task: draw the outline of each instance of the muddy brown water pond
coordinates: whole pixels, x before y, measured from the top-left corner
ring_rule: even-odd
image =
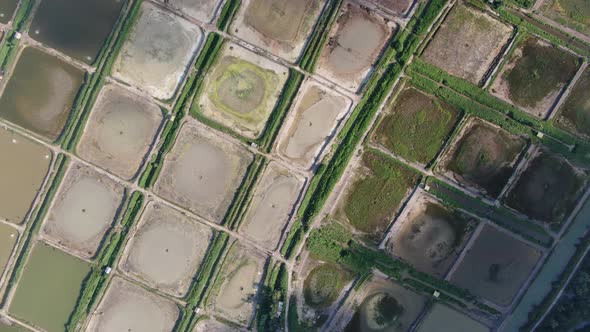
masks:
[[[136,175],[154,140],[163,118],[162,112],[158,106],[121,88],[112,85],[104,88],[101,92],[89,120],[77,150],[81,157],[102,167],[126,179],[131,179]]]
[[[1,278],[7,264],[11,255],[15,245],[18,239],[19,235],[18,231],[12,227],[6,224],[0,223],[0,278]]]
[[[26,263],[8,311],[13,315],[48,332],[63,332],[70,315],[74,309],[84,279],[90,271],[90,265],[81,260],[42,242],[36,242]]]
[[[340,83],[347,88],[356,91],[367,74],[391,34],[392,30],[383,19],[352,3],[347,3],[340,14],[332,31],[327,45],[324,47],[317,71],[321,75]]]
[[[0,101],[0,117],[43,136],[52,141],[56,140],[64,128],[74,100],[84,79],[84,72],[57,58],[31,47],[27,47],[21,53],[15,69],[6,86]]]
[[[425,318],[425,319],[421,321],[417,331],[420,332],[456,332],[460,331],[475,332],[488,332],[490,329],[481,323],[471,318],[440,303],[435,303],[430,311]]]
[[[29,332],[31,331],[17,324],[3,319],[0,315],[0,332]]]
[[[407,205],[409,209],[402,220],[398,220],[392,231],[395,233],[385,246],[388,251],[413,265],[419,270],[442,278],[459,254],[472,228],[473,220],[461,213],[442,206],[432,198],[423,194],[414,199]]]
[[[49,1],[42,1],[37,9],[29,30],[29,35],[43,44],[56,49],[76,59],[90,64],[94,62],[108,35],[113,28],[125,1],[117,0],[53,0]]]
[[[81,255],[88,258],[94,256],[106,232],[113,222],[123,197],[124,188],[106,176],[79,164],[74,164],[68,171],[54,199],[54,205],[50,208],[47,219],[44,223],[41,230],[42,235],[62,245],[75,250]]]
[[[0,217],[10,222],[18,224],[22,223],[29,209],[48,172],[51,161],[51,151],[43,146],[13,132],[4,128],[0,127],[0,151],[2,151],[2,172],[0,172],[0,195],[2,198],[0,201]]]
[[[1,23],[5,24],[9,22],[13,16],[16,9],[19,1],[17,0],[0,0],[0,23]]]
[[[490,225],[485,225],[473,244],[468,250],[458,267],[451,276],[450,281],[458,286],[466,289],[476,295],[487,299],[501,306],[506,306],[510,304],[513,298],[530,275],[541,256],[540,251],[525,243]]]

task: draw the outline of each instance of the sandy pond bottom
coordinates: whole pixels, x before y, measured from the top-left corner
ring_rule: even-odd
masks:
[[[49,332],[63,332],[70,315],[74,309],[84,279],[90,271],[89,264],[62,251],[41,242],[37,242],[34,247],[27,261],[8,311],[13,315],[22,319]]]
[[[293,115],[288,119],[285,125],[286,131],[280,139],[278,147],[279,153],[302,166],[309,167],[324,146],[329,135],[331,134],[339,119],[347,112],[350,106],[350,100],[344,97],[324,88],[317,83],[308,80],[301,89],[300,94],[296,102]]]
[[[247,326],[252,318],[256,305],[256,298],[260,282],[263,275],[266,258],[260,254],[250,250],[235,241],[224,261],[222,269],[215,284],[214,294],[211,295],[213,299],[210,303],[215,311],[221,314],[226,318],[237,323]]]
[[[52,141],[58,137],[64,127],[79,88],[84,79],[84,73],[78,69],[61,60],[32,47],[27,47],[21,53],[15,68],[6,86],[0,101],[0,117],[43,136]]]
[[[286,169],[273,162],[268,165],[257,185],[248,211],[240,229],[244,234],[258,243],[273,250],[277,245],[283,230],[290,217],[303,185],[303,180],[293,175]]]
[[[195,212],[196,213],[215,222],[221,222],[246,171],[253,158],[252,154],[244,147],[233,142],[226,141],[215,134],[191,123],[187,123],[183,127],[173,148],[167,156],[160,175],[154,187],[157,194]]]
[[[197,322],[192,332],[237,332],[241,330],[216,320],[212,318],[203,318]]]
[[[143,2],[141,6],[139,16],[113,67],[113,73],[114,77],[134,85],[146,91],[158,99],[167,100],[172,98],[185,73],[188,66],[196,52],[203,35],[202,31],[196,26],[167,11],[164,11],[153,4]]]
[[[382,49],[392,33],[392,30],[384,19],[364,9],[359,5],[348,2],[343,7],[330,34],[329,44],[324,47],[318,64],[317,73],[330,79],[340,84],[346,88],[355,91],[359,88]]]
[[[471,218],[457,211],[444,207],[433,198],[423,193],[415,194],[396,222],[392,229],[392,236],[385,245],[386,251],[412,264],[419,270],[442,278],[458,256],[471,231],[473,222]]]
[[[179,316],[179,310],[177,305],[173,302],[151,293],[141,287],[126,281],[116,276],[112,281],[101,303],[94,313],[88,327],[87,331],[98,332],[126,331],[141,332],[168,332],[172,330]]]
[[[435,303],[428,314],[421,322],[416,332],[430,332],[434,331],[439,332],[456,332],[460,331],[471,332],[487,332],[491,329],[463,314],[451,309],[443,304]]]
[[[36,10],[34,18],[29,29],[29,35],[43,44],[56,49],[74,58],[90,64],[94,62],[101,48],[119,16],[124,1],[116,0],[52,0],[50,1],[42,2]]]
[[[41,234],[49,240],[78,251],[80,255],[87,257],[94,256],[107,230],[113,222],[123,197],[124,188],[109,178],[81,164],[73,164],[67,173],[63,181],[41,230]]]
[[[179,212],[165,206],[151,203],[142,216],[138,230],[133,236],[126,251],[126,256],[121,263],[122,269],[136,278],[147,283],[151,286],[174,296],[181,297],[185,295],[204,257],[213,234],[209,227],[191,220]]]
[[[29,210],[34,199],[48,172],[51,161],[51,151],[43,146],[13,132],[4,128],[0,127],[0,151],[2,151],[2,172],[0,172],[0,212],[0,218],[4,219],[10,222],[19,224],[23,222],[25,216]]]
[[[241,5],[240,11],[231,27],[230,32],[240,38],[286,59],[291,62],[295,62],[299,56],[324,4],[319,0],[244,0]]]
[[[126,179],[130,179],[134,177],[154,140],[155,136],[163,118],[162,112],[158,106],[114,85],[108,85],[101,92],[95,105],[77,150],[81,157],[102,167]]]
[[[468,250],[458,267],[451,276],[450,281],[460,287],[464,288],[477,295],[503,306],[509,305],[514,297],[531,273],[541,256],[540,251],[525,243],[490,225],[485,225],[473,244]]]
[[[18,239],[19,235],[18,231],[12,227],[8,225],[0,223],[0,277],[1,277],[7,264],[16,243]]]

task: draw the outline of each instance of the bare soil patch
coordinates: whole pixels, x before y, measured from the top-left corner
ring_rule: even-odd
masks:
[[[405,16],[408,12],[414,1],[415,0],[373,0],[372,2],[376,3],[380,7],[386,11],[398,16]]]
[[[152,145],[163,118],[162,112],[157,105],[153,104],[146,100],[114,85],[108,85],[101,92],[91,114],[77,150],[81,157],[106,169],[126,179],[134,178]]]
[[[447,176],[470,187],[477,189],[494,198],[499,195],[507,183],[513,172],[519,157],[526,146],[526,141],[522,138],[512,134],[501,128],[478,118],[471,118],[465,125],[439,164],[439,170]]]
[[[213,19],[216,10],[219,6],[222,0],[160,0],[169,6],[203,22],[207,23],[211,23]]]
[[[323,6],[323,2],[319,0],[243,0],[239,12],[229,31],[236,36],[264,49],[291,62],[296,62],[310,34]]]
[[[216,281],[214,288],[214,294],[211,295],[210,306],[217,312],[221,314],[226,318],[242,325],[248,326],[254,313],[257,303],[257,295],[267,258],[258,253],[248,249],[239,243],[235,242],[224,260],[222,269]]]
[[[173,302],[151,293],[143,288],[126,281],[116,276],[112,281],[101,303],[91,317],[90,323],[88,327],[88,331],[98,332],[125,331],[158,332],[168,332],[172,330],[179,316],[179,310],[177,305]]]
[[[323,87],[318,83],[311,81],[307,81],[301,89],[294,105],[292,113],[286,120],[284,126],[284,132],[279,139],[277,150],[282,155],[301,166],[309,168],[325,146],[329,138],[333,133],[338,121],[347,113],[352,102],[347,98]]]
[[[136,86],[146,91],[158,99],[165,100],[171,99],[185,75],[188,67],[196,53],[203,36],[201,29],[185,20],[150,3],[142,3],[139,16],[113,67],[113,77]]]
[[[271,61],[238,45],[226,43],[220,55],[212,67],[203,84],[204,88],[203,92],[198,100],[200,113],[206,117],[223,125],[246,137],[254,139],[260,136],[288,77],[288,69],[280,64]]]
[[[408,204],[405,211],[401,214],[392,229],[392,235],[385,245],[385,251],[408,262],[421,271],[440,277],[444,276],[459,255],[475,226],[476,220],[460,212],[443,206],[432,197],[423,193],[417,193]]]
[[[88,167],[75,163],[70,168],[66,174],[58,191],[46,219],[41,228],[41,234],[45,237],[54,242],[76,251],[83,256],[89,258],[94,256],[107,230],[113,223],[123,198],[124,187],[105,176]]]
[[[270,162],[257,185],[249,207],[239,231],[258,243],[270,249],[275,249],[279,241],[283,231],[291,216],[295,205],[300,194],[304,183],[303,179],[291,174],[288,170],[274,162]]]
[[[234,194],[246,172],[248,166],[253,160],[252,154],[244,147],[238,144],[224,140],[209,131],[190,123],[186,123],[181,129],[176,143],[166,157],[160,176],[154,186],[154,190],[157,194],[215,222],[220,223],[233,198]]]
[[[229,325],[210,317],[206,317],[208,318],[203,318],[198,321],[195,326],[192,332],[238,332],[242,330]]]
[[[574,55],[535,37],[529,36],[520,42],[492,85],[490,91],[495,95],[518,106],[525,111],[540,118],[545,118],[566,84],[574,77],[579,65],[579,59]]]
[[[127,273],[152,287],[177,297],[183,297],[188,291],[205,255],[214,232],[208,227],[192,220],[180,213],[168,207],[150,202],[141,218],[138,228],[129,242],[124,258],[119,265]]]
[[[368,11],[357,4],[348,1],[343,7],[330,33],[328,41],[323,50],[318,63],[317,73],[329,79],[350,90],[357,91],[371,69],[373,64],[381,52],[383,47],[392,35],[394,29],[386,20],[375,13]]]
[[[508,306],[530,275],[541,256],[540,251],[525,243],[490,225],[485,225],[473,244],[468,250],[462,261],[452,275],[450,281],[455,284],[470,291],[474,294],[482,297],[502,306]]]
[[[540,149],[532,158],[527,167],[510,190],[506,198],[506,204],[534,219],[548,223],[554,227],[559,227],[565,220],[574,207],[587,181],[587,174],[572,166],[565,158]]]
[[[24,220],[49,170],[52,152],[47,148],[39,144],[0,126],[0,151],[2,151],[2,172],[0,172],[0,212],[0,218],[16,224],[21,224]]]
[[[477,84],[483,81],[485,75],[508,41],[514,29],[480,10],[464,5],[456,4],[439,28],[434,37],[430,42],[424,53],[423,57],[427,62],[443,69],[453,75]]]

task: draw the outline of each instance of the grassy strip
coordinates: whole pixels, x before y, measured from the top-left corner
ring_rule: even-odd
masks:
[[[159,174],[165,156],[170,150],[175,140],[186,111],[187,107],[192,100],[194,93],[199,90],[203,80],[204,74],[210,66],[219,50],[223,42],[223,38],[215,33],[209,34],[201,52],[195,63],[194,72],[190,73],[175,105],[173,109],[174,117],[167,122],[160,136],[160,145],[157,153],[152,158],[141,175],[139,181],[139,185],[144,188],[152,186]]]
[[[571,257],[565,270],[561,272],[558,278],[554,282],[553,280],[552,288],[545,296],[541,302],[529,313],[527,322],[524,325],[520,327],[520,331],[531,331],[534,326],[537,322],[549,308],[561,290],[565,285],[568,278],[574,271],[575,266],[579,260],[584,258],[583,255],[589,245],[590,247],[590,232],[587,232],[580,240],[577,246],[575,254]]]
[[[115,229],[109,234],[105,243],[97,257],[97,261],[92,267],[82,286],[82,291],[79,296],[74,310],[70,316],[66,327],[66,331],[76,331],[80,324],[84,322],[91,310],[94,304],[100,297],[106,288],[109,277],[104,272],[105,267],[113,267],[122,250],[124,242],[132,225],[140,211],[145,197],[138,191],[132,193],[127,203],[127,208],[121,220],[121,225],[120,229]]]
[[[264,131],[259,139],[258,144],[263,151],[269,152],[281,126],[303,80],[304,75],[290,67],[289,71],[289,75],[280,95],[277,103],[267,121]]]
[[[43,200],[31,214],[31,219],[28,223],[22,235],[24,239],[16,252],[19,252],[13,269],[8,280],[2,302],[2,306],[5,305],[11,290],[16,284],[22,273],[26,260],[33,245],[34,237],[37,233],[46,214],[64,175],[68,164],[69,158],[63,154],[59,154],[56,158],[54,165],[54,171],[49,181],[50,185],[46,191]]]
[[[217,22],[217,26],[219,30],[224,31],[228,28],[236,13],[241,5],[241,0],[227,0],[222,9],[219,17]]]
[[[590,164],[590,144],[556,127],[551,123],[534,118],[513,106],[490,95],[485,91],[468,82],[445,73],[441,70],[417,59],[409,68],[408,72],[412,79],[412,84],[424,91],[435,95],[445,101],[460,108],[465,112],[476,116],[498,125],[512,133],[527,136],[533,141],[541,142],[553,150],[569,158],[585,164]],[[547,134],[540,140],[536,135],[538,131]]]
[[[21,0],[13,20],[12,29],[6,32],[7,37],[4,45],[0,50],[0,70],[4,71],[9,66],[16,55],[18,49],[19,41],[16,37],[17,32],[21,32],[26,29],[29,22],[30,15],[36,1],[34,0]]]
[[[553,244],[553,239],[542,227],[522,219],[504,207],[492,206],[484,202],[480,199],[469,196],[444,182],[430,176],[426,182],[430,187],[430,192],[436,196],[447,205],[458,208],[462,208],[477,215],[485,217],[504,228],[508,229],[528,240],[548,248]]]
[[[202,264],[197,277],[193,283],[186,297],[186,306],[183,310],[183,314],[181,319],[177,325],[175,331],[189,331],[198,318],[194,311],[203,301],[206,294],[206,290],[213,280],[215,268],[216,268],[227,246],[229,237],[226,233],[219,232],[215,237]]]
[[[138,16],[139,10],[142,0],[137,0],[134,2],[129,2],[129,8],[126,15],[123,19],[119,19],[116,26],[109,35],[97,60],[97,70],[92,74],[87,74],[84,84],[79,92],[75,101],[64,132],[58,140],[64,150],[71,151],[75,148],[81,136],[85,124],[92,108],[108,74],[110,73],[114,60],[127,37]]]
[[[267,274],[262,288],[260,294],[259,306],[256,312],[256,325],[257,331],[277,331],[281,330],[285,323],[284,319],[286,307],[279,308],[279,302],[285,303],[288,295],[288,271],[284,264],[280,262],[276,262],[269,270]]]
[[[298,65],[304,70],[309,72],[313,72],[318,59],[329,35],[329,31],[335,20],[344,1],[342,0],[330,0],[323,11],[321,16],[315,27],[313,32],[306,45]]]
[[[238,190],[235,195],[231,205],[223,219],[223,225],[228,225],[230,229],[236,229],[239,225],[246,210],[248,205],[249,199],[254,188],[257,180],[267,163],[265,158],[260,155],[256,155],[253,161],[248,168],[246,177],[243,180]]]
[[[511,24],[535,34],[550,41],[551,43],[569,48],[579,54],[587,57],[590,56],[590,46],[589,44],[574,36],[559,30],[530,16],[526,16],[527,20],[515,14],[508,8],[501,7],[496,10],[500,17]],[[553,31],[554,33],[548,32]]]

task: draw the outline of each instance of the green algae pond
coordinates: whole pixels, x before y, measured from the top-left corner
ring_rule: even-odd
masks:
[[[41,2],[33,20],[29,33],[31,37],[46,45],[56,49],[76,59],[90,64],[94,62],[100,50],[105,42],[117,19],[125,1],[117,0],[53,0]]]
[[[16,9],[18,2],[18,0],[0,0],[0,23],[4,24],[8,23],[11,19]],[[0,330],[1,332],[1,327]]]
[[[59,59],[32,47],[24,49],[0,99],[0,117],[24,128],[32,131],[53,141],[58,138],[66,123],[73,103],[79,89],[84,79],[84,72]]]
[[[48,332],[59,332],[65,330],[65,326],[74,308],[84,280],[90,270],[89,264],[64,252],[41,242],[36,243],[24,268],[15,293],[9,308],[9,313],[33,325],[41,328]]]

